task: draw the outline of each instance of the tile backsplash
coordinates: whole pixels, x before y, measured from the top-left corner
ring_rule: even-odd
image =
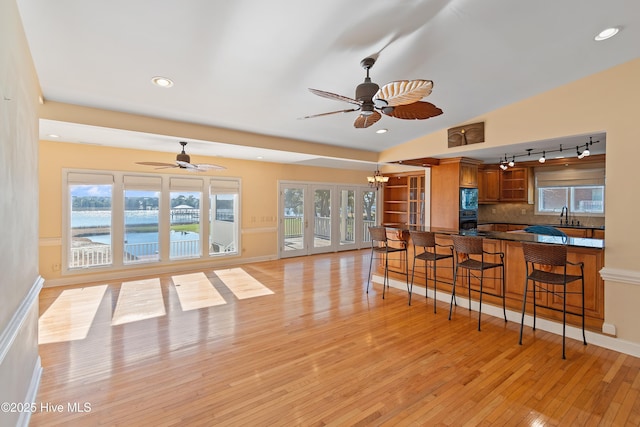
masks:
[[[548,215],[534,215],[534,204],[518,203],[498,203],[487,205],[483,204],[479,206],[478,213],[478,223],[508,223],[527,224],[531,225],[536,224],[555,224],[560,225],[560,214]],[[596,227],[604,226],[605,217],[600,217],[576,215],[571,215],[570,220],[579,221],[581,226]]]

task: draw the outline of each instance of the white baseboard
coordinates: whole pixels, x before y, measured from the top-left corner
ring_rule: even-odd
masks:
[[[42,370],[41,359],[38,355],[36,364],[34,368],[32,376],[27,393],[23,401],[24,402],[36,402],[37,394],[39,387],[43,369]],[[31,415],[32,415],[31,411],[23,411],[17,423],[17,426],[22,426],[27,427],[29,424]]]
[[[640,344],[623,340],[615,337],[615,325],[604,324],[602,334],[591,331],[585,331],[586,338],[588,343],[626,354],[636,357],[640,357]],[[547,331],[558,335],[562,335],[562,323],[538,317],[536,320],[536,329]],[[495,317],[503,318],[503,312],[501,307],[488,304],[484,304],[482,308],[482,313]],[[582,341],[582,329],[567,324],[566,329],[566,337]],[[520,324],[522,317],[522,311],[516,311],[507,308],[507,320],[513,322]],[[389,278],[389,285],[394,288],[407,292],[406,281]],[[443,291],[437,293],[437,300],[450,303],[451,299],[451,294]],[[457,294],[456,299],[457,305],[469,309],[468,299]],[[413,299],[417,295],[424,295],[425,288],[414,284],[413,289]],[[383,276],[376,274],[372,274],[372,281],[382,285],[383,280]],[[533,318],[529,315],[525,315],[524,324],[531,327],[533,323]],[[472,300],[471,305],[471,311],[478,311],[478,302]],[[433,299],[433,289],[428,289],[428,296]]]
[[[115,271],[93,272],[88,274],[79,273],[46,280],[44,287],[48,288],[81,284],[104,281],[129,279],[157,274],[176,273],[182,273],[196,270],[211,269],[222,267],[235,266],[278,259],[275,255],[269,256],[246,258],[227,258],[219,260],[202,260],[181,264],[177,263],[162,265],[155,265],[126,269]]]

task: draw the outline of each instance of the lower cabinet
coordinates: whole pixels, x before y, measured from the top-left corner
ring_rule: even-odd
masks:
[[[585,290],[585,322],[587,327],[600,330],[604,319],[604,283],[598,272],[603,267],[604,255],[603,250],[574,247],[569,247],[568,261],[575,263],[584,262]],[[507,260],[506,287],[507,303],[511,308],[522,310],[522,302],[524,290],[526,271],[522,247],[518,242],[503,241]],[[549,293],[540,292],[535,296],[540,303],[561,310],[563,303],[562,298],[556,297]],[[581,309],[581,296],[576,293],[567,294],[567,311],[579,313]],[[562,321],[562,313],[537,307],[537,315]],[[567,292],[579,292],[581,285],[580,281],[574,281],[568,285]],[[527,294],[527,312],[532,313],[533,308],[532,291]],[[581,320],[578,316],[567,315],[567,323],[580,325]],[[580,274],[580,267],[568,266],[566,274]],[[529,289],[532,290],[533,282],[529,282]],[[558,273],[562,267],[556,267]],[[561,290],[560,285],[555,288]]]
[[[585,279],[585,324],[588,329],[600,331],[604,318],[604,283],[598,272],[603,268],[604,258],[604,251],[600,249],[569,247],[568,260],[572,262],[583,262]],[[519,242],[502,240],[484,239],[484,249],[488,252],[505,252],[505,294],[507,309],[521,313],[526,271],[522,247]],[[451,293],[453,277],[451,258],[438,262],[437,269],[438,291]],[[485,271],[484,286],[486,291],[500,296],[501,290],[499,275],[499,268]],[[389,260],[390,274],[397,280],[405,281],[404,254],[393,254]],[[562,299],[543,292],[536,295],[538,302],[558,309],[562,309]],[[536,312],[539,317],[562,321],[562,312],[538,307]],[[415,284],[424,287],[425,281],[424,261],[417,260],[415,271]],[[568,311],[580,312],[581,307],[581,298],[579,294],[569,294],[567,300]],[[460,269],[456,294],[462,297],[467,297],[467,290],[460,285],[467,280]],[[414,254],[412,243],[409,238],[408,254],[407,252],[410,281]],[[441,245],[452,245],[452,237],[445,235],[437,235],[436,240]],[[501,299],[485,294],[482,301],[501,306]],[[578,316],[567,315],[567,323],[579,326],[582,321]],[[532,292],[527,295],[527,313],[532,314]],[[571,292],[579,290],[580,280],[569,285],[567,290]],[[471,289],[479,289],[479,281],[471,277]],[[569,275],[579,272],[578,267],[570,267],[566,270]],[[497,262],[497,256],[486,256],[485,259],[490,262]],[[478,292],[471,292],[472,299],[477,300]],[[381,274],[385,266],[382,261],[379,265]],[[438,251],[447,252],[446,248],[438,248]],[[430,276],[429,289],[433,286]],[[532,281],[528,287],[532,289]],[[431,275],[431,269],[427,273]]]

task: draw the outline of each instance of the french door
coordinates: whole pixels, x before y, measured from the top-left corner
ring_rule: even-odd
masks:
[[[361,248],[369,245],[368,225],[375,225],[376,193],[367,187],[315,183],[281,182],[279,188],[279,254],[281,258]]]

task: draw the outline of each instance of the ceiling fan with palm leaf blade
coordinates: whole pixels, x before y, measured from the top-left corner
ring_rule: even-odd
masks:
[[[185,151],[186,142],[180,140],[180,145],[182,145],[182,151],[176,157],[175,163],[151,162],[136,162],[136,164],[151,166],[155,166],[159,169],[168,168],[180,168],[195,172],[202,172],[210,170],[222,170],[227,168],[222,166],[210,164],[194,164],[190,163],[191,160],[189,155]]]
[[[341,95],[316,89],[308,88],[312,93],[325,98],[347,102],[357,107],[302,117],[301,119],[313,118],[334,114],[361,111],[354,123],[354,128],[366,128],[376,123],[382,117],[381,113],[391,117],[408,120],[423,120],[442,114],[442,110],[431,103],[419,101],[432,93],[433,84],[432,80],[403,80],[391,82],[380,88],[378,84],[372,82],[368,72],[375,63],[375,58],[369,57],[362,60],[360,64],[366,71],[365,81],[356,87],[355,98],[351,98]]]

